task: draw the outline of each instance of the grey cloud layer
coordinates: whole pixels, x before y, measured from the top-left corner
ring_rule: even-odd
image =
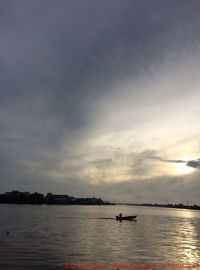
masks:
[[[146,74],[158,67],[168,54],[176,54],[180,51],[189,50],[199,45],[200,30],[199,1],[163,1],[157,0],[143,1],[106,1],[89,0],[81,1],[39,1],[1,1],[0,6],[0,117],[0,155],[1,179],[7,187],[19,186],[35,187],[38,177],[46,190],[48,187],[48,176],[44,173],[53,167],[58,168],[63,159],[69,160],[73,157],[79,158],[77,149],[82,146],[98,124],[98,104],[104,101],[111,90],[115,96],[115,89],[111,87],[130,77],[136,79],[139,73]],[[32,175],[26,174],[26,163],[31,164],[40,163],[43,169],[43,173],[38,173],[36,169],[32,170]],[[95,165],[100,168],[110,161],[105,159]],[[191,161],[186,164],[197,168],[197,163]],[[158,157],[151,157],[166,162],[181,162],[165,160]],[[66,189],[71,179],[66,178]],[[80,190],[77,183],[77,194]]]

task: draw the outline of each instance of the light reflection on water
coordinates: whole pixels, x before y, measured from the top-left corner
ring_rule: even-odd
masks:
[[[198,263],[200,260],[200,211],[124,206],[36,206],[0,205],[1,220],[0,233],[0,269],[64,269],[64,264],[73,263],[102,263],[106,264],[119,263],[133,264],[142,263]],[[109,218],[113,217],[121,211],[124,215],[138,215],[137,222],[122,221],[121,223]],[[6,231],[11,231],[7,236]]]

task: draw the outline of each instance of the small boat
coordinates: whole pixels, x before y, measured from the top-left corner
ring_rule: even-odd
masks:
[[[125,217],[121,216],[123,217],[117,216],[116,215],[116,220],[122,221],[123,220],[127,220],[132,221],[136,219],[137,215],[133,216],[123,216]]]

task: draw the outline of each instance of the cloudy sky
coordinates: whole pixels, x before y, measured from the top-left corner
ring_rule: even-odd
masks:
[[[97,196],[107,200],[119,202],[163,202],[200,203],[199,193],[200,185],[200,127],[199,123],[200,111],[200,15],[200,1],[196,0],[75,0],[45,0],[41,1],[25,0],[0,0],[0,192],[9,191],[13,189],[67,194],[75,196]]]

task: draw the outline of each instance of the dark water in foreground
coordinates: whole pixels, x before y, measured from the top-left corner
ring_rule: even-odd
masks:
[[[64,264],[75,263],[85,264],[88,263],[102,263],[106,264],[119,263],[133,264],[166,263],[200,263],[200,211],[170,209],[126,206],[50,206],[46,205],[42,206],[21,205],[0,205],[0,269],[5,270],[12,269],[24,269],[28,270],[37,269],[64,269]],[[109,218],[113,217],[121,211],[124,215],[138,215],[137,222],[124,221],[121,223]],[[10,230],[10,234],[5,233]]]

